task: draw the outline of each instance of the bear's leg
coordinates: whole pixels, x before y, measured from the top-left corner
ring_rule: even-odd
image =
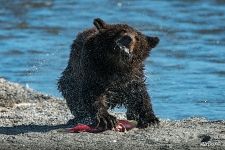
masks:
[[[139,126],[142,127],[146,127],[150,125],[157,124],[159,123],[159,121],[157,117],[155,115],[152,109],[152,106],[150,102],[150,98],[144,98],[142,102],[142,108],[139,114]]]
[[[70,108],[74,108],[70,110],[72,111],[71,112],[74,116],[74,118],[69,120],[67,123],[69,125],[84,124],[90,125],[94,123],[95,121],[94,117],[91,112],[89,112],[90,109],[85,108],[81,107],[84,105],[80,106],[78,105]]]
[[[117,122],[117,118],[114,116],[109,114],[107,110],[108,110],[109,107],[106,100],[106,96],[100,96],[96,102],[95,101],[94,106],[96,110],[96,115],[97,123],[96,127],[101,127],[106,130],[107,129],[111,129],[115,127],[116,127]]]
[[[131,120],[135,120],[138,121],[138,127],[147,127],[150,125],[154,124],[158,124],[159,122],[158,118],[154,115],[154,113],[152,109],[152,105],[151,105],[149,96],[148,95],[147,91],[142,91],[144,92],[131,93],[135,95],[132,99],[129,100],[127,108],[127,119]]]
[[[127,108],[127,110],[126,115],[128,120],[136,120],[136,122],[139,118],[139,114],[136,112],[140,112],[138,111],[135,109],[134,109],[132,105],[128,105]]]

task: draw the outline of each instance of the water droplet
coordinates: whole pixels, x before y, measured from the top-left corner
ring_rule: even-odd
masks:
[[[28,90],[29,89],[29,85],[30,84],[26,83],[25,86]]]
[[[120,2],[118,2],[117,5],[118,7],[122,7],[122,3]]]

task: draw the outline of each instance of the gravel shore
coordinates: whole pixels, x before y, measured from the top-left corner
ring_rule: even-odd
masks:
[[[225,149],[225,120],[209,121],[203,118],[190,118],[183,120],[175,121],[165,120],[161,120],[160,125],[156,127],[152,126],[145,129],[134,129],[130,131],[122,133],[111,131],[106,131],[98,134],[88,133],[69,133],[65,132],[65,128],[68,128],[67,121],[73,117],[70,113],[66,105],[65,100],[49,96],[32,90],[15,83],[12,83],[0,77],[0,149],[50,149],[116,149],[143,149],[194,149],[198,150],[209,149]],[[120,113],[116,113],[117,117],[124,118],[124,114]]]

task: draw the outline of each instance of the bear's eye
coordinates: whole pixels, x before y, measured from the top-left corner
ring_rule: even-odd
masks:
[[[115,34],[117,35],[115,36],[119,37],[124,36],[125,33],[126,35],[127,31],[125,30],[121,30]]]
[[[135,39],[138,43],[140,41],[139,37],[135,36]]]
[[[120,33],[121,35],[127,33],[127,31],[123,29],[123,30],[120,31]]]

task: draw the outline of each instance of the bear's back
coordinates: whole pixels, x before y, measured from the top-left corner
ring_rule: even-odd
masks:
[[[68,64],[66,68],[62,73],[62,75],[59,80],[58,83],[58,88],[60,92],[61,90],[63,97],[67,100],[67,104],[73,113],[76,110],[73,110],[73,109],[80,105],[81,105],[82,101],[80,98],[81,97],[80,95],[81,91],[83,71],[82,62],[82,54],[84,50],[83,46],[88,38],[96,33],[96,30],[93,28],[84,31],[78,34],[76,38],[71,46],[71,50],[69,59]]]

